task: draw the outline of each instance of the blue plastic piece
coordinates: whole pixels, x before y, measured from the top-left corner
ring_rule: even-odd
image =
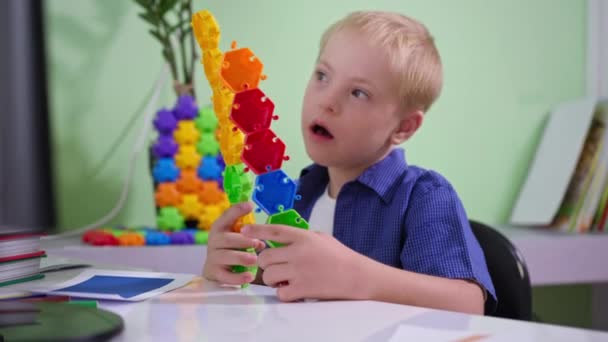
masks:
[[[146,245],[165,245],[170,244],[170,237],[166,234],[162,232],[155,232],[149,231],[145,236],[146,241]]]
[[[202,159],[202,163],[198,169],[198,175],[201,179],[208,180],[215,180],[219,179],[222,175],[222,171],[221,167],[218,162],[217,158],[213,156],[207,156]]]
[[[269,215],[272,215],[292,208],[293,207],[296,190],[296,183],[291,179],[287,175],[283,170],[276,170],[271,172],[265,173],[257,176],[252,199],[263,211]]]
[[[156,163],[154,167],[152,172],[154,180],[159,183],[162,182],[169,182],[176,181],[179,176],[179,169],[172,158],[160,158]]]

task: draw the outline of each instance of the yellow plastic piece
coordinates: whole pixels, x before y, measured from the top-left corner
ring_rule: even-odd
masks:
[[[195,122],[191,120],[185,120],[179,122],[176,130],[174,134],[175,139],[179,145],[195,144],[198,140],[200,136],[200,133],[196,127]]]
[[[219,137],[220,149],[226,165],[228,166],[237,164],[241,163],[241,156],[243,148],[244,142],[244,134],[239,130],[233,130],[234,125],[221,125],[220,130]]]
[[[193,32],[196,37],[202,52],[202,62],[210,86],[213,92],[213,107],[218,119],[219,128],[218,139],[220,142],[220,150],[226,165],[233,165],[241,162],[240,156],[243,148],[244,136],[241,131],[231,132],[233,126],[228,119],[231,111],[234,97],[234,93],[229,89],[226,86],[220,75],[225,57],[219,48],[220,31],[216,21],[212,14],[206,10],[195,13],[192,22]],[[252,63],[245,61],[242,63],[234,62],[235,68],[226,68],[227,72],[234,78],[239,65],[244,63],[246,65],[258,65],[258,62]],[[246,56],[246,54],[238,53],[232,55],[233,57]],[[226,131],[230,131],[229,135]]]
[[[200,163],[201,157],[194,145],[183,145],[179,147],[178,152],[175,157],[176,165],[181,169],[185,169],[190,168],[190,169],[198,167]]]
[[[234,224],[232,228],[233,231],[236,232],[240,233],[241,229],[244,225],[250,224],[254,224],[255,222],[255,217],[253,213],[249,211],[249,213],[245,215],[240,217]]]
[[[194,14],[191,23],[193,30],[195,36],[201,49],[208,50],[218,48],[221,34],[219,27],[213,15],[207,10],[203,10]]]
[[[212,88],[218,87],[222,85],[219,75],[223,59],[223,55],[220,49],[216,48],[215,49],[204,51],[202,59],[202,63],[204,67],[205,73],[209,83]]]
[[[223,211],[221,207],[217,205],[210,205],[204,207],[202,212],[198,219],[198,229],[209,230],[212,224],[220,217]]]
[[[178,206],[178,208],[183,217],[187,219],[194,219],[198,218],[201,214],[203,210],[203,206],[199,201],[197,195],[192,194],[188,195],[184,195],[182,201]]]

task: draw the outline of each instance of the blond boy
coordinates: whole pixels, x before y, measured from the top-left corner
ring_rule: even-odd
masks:
[[[480,314],[492,308],[497,301],[482,251],[471,230],[463,205],[450,183],[437,172],[406,164],[403,150],[397,146],[407,141],[421,126],[426,113],[439,95],[442,87],[442,64],[432,37],[424,26],[415,20],[396,13],[373,11],[353,13],[331,26],[322,37],[317,61],[304,96],[301,120],[302,131],[307,153],[314,163],[302,171],[298,188],[302,198],[294,208],[311,224],[309,231],[278,225],[255,224],[243,228],[241,234],[230,232],[234,220],[252,210],[251,204],[245,203],[232,207],[214,224],[210,235],[204,277],[230,285],[254,281],[252,273],[230,273],[230,265],[260,265],[262,283],[278,288],[277,294],[281,300],[290,301],[308,298],[375,300]],[[264,249],[265,239],[287,244],[280,248]],[[237,250],[252,246],[261,251],[258,256]]]

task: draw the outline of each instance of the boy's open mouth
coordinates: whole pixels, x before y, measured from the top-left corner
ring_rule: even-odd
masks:
[[[333,136],[326,127],[316,123],[312,125],[311,128],[312,133],[318,136],[328,139],[333,139]]]

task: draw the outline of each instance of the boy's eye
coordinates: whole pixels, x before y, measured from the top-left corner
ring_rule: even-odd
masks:
[[[355,89],[350,93],[357,98],[365,99],[369,98],[369,95],[364,91],[360,89]]]
[[[321,81],[325,81],[325,80],[327,77],[325,73],[321,71],[317,71],[315,72],[316,78],[317,80]]]

